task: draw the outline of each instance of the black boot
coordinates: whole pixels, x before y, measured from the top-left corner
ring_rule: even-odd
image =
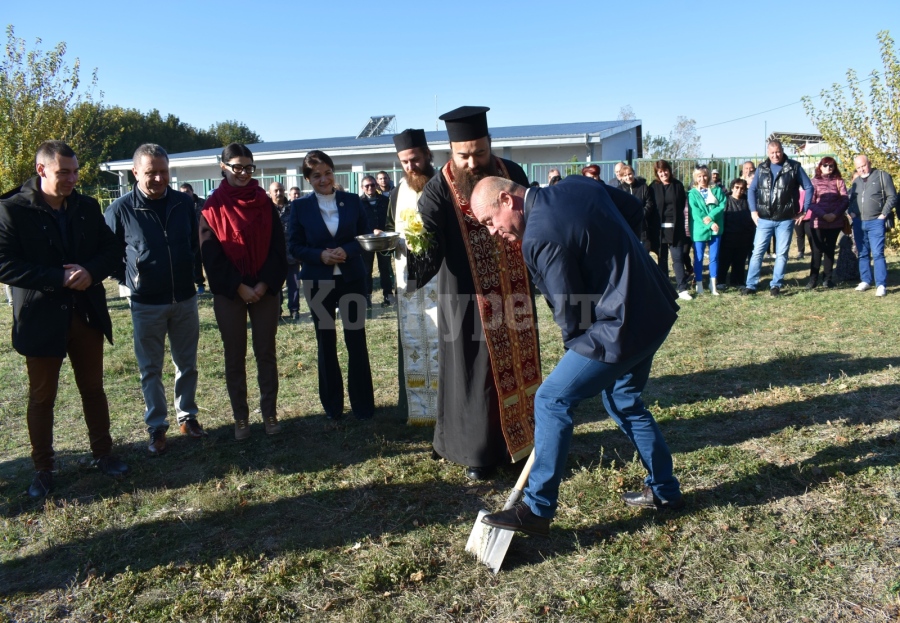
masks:
[[[812,275],[809,280],[808,284],[806,285],[806,289],[808,290],[812,290],[816,288],[817,287],[818,279],[818,275]]]

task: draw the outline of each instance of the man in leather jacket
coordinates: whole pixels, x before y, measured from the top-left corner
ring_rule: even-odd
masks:
[[[748,192],[748,200],[752,217],[757,226],[754,242],[754,248],[749,267],[746,285],[741,291],[742,295],[756,294],[763,257],[774,235],[776,243],[776,258],[773,277],[770,286],[770,294],[775,297],[780,294],[795,221],[802,218],[812,199],[813,189],[811,182],[799,162],[786,158],[781,141],[771,140],[767,147],[768,158],[759,165]],[[805,191],[804,203],[800,206],[799,193],[801,186]]]

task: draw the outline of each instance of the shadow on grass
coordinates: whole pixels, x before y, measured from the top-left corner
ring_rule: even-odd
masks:
[[[80,502],[144,490],[175,489],[221,478],[233,473],[250,473],[266,470],[285,475],[344,469],[379,457],[386,458],[417,453],[430,456],[433,428],[407,426],[394,409],[379,409],[374,420],[360,421],[350,417],[335,422],[316,416],[282,419],[282,434],[267,437],[262,423],[251,418],[251,438],[243,442],[235,442],[233,428],[229,425],[207,430],[209,436],[199,441],[180,434],[175,426],[170,427],[167,453],[153,459],[146,454],[146,441],[114,447],[114,452],[130,466],[131,472],[121,483],[105,477],[92,467],[86,434],[83,438],[85,452],[57,452],[53,497],[57,505]],[[0,462],[0,516],[13,517],[41,506],[44,502],[33,502],[24,495],[33,475],[33,464],[28,456]]]
[[[108,577],[129,568],[136,573],[171,563],[209,563],[234,554],[255,555],[341,547],[362,539],[412,532],[424,526],[469,526],[483,504],[480,489],[443,480],[437,470],[412,471],[416,481],[351,485],[339,476],[322,478],[312,489],[260,503],[245,500],[238,490],[219,495],[208,486],[195,494],[207,498],[204,508],[156,508],[151,516],[122,527],[81,535],[76,523],[71,536],[37,553],[7,560],[0,571],[0,595],[59,588],[76,579],[89,564]],[[386,410],[380,421],[331,423],[316,417],[288,419],[282,436],[266,438],[261,423],[254,423],[251,440],[237,445],[228,426],[212,431],[209,439],[199,442],[174,436],[168,456],[146,460],[134,450],[122,453],[135,470],[123,483],[115,483],[84,467],[72,484],[72,469],[64,469],[57,483],[57,492],[71,497],[53,497],[58,506],[82,501],[85,496],[114,497],[144,490],[173,489],[241,472],[274,471],[279,487],[302,489],[303,474],[347,467],[378,458],[420,453],[425,462],[431,430],[405,426],[395,413]],[[839,419],[860,424],[896,417],[900,386],[888,385],[771,406],[664,421],[662,428],[674,453],[686,453],[715,445],[733,445],[793,427],[802,427]],[[686,491],[688,511],[726,505],[751,506],[805,493],[832,478],[850,476],[874,465],[897,465],[900,461],[896,436],[828,446],[807,460],[784,466],[767,464],[750,474],[705,490]],[[679,516],[640,512],[634,515],[571,532],[554,531],[549,542],[516,537],[507,565],[529,565],[604,541],[617,533],[637,531],[649,523]],[[568,465],[598,452],[600,446],[630,460],[633,449],[619,430],[579,433],[577,428]],[[24,481],[0,485],[0,493],[9,501],[2,510],[6,516],[19,514],[29,503],[12,500],[12,487],[23,488]],[[493,487],[505,495],[519,470],[515,467],[503,471]],[[0,475],[29,470],[24,458],[0,463]]]
[[[672,453],[687,453],[708,447],[736,445],[754,439],[762,439],[790,428],[798,429],[804,427],[824,424],[830,421],[843,421],[849,424],[871,424],[900,417],[900,385],[886,385],[874,387],[865,387],[842,394],[830,394],[763,407],[714,412],[704,415],[680,418],[668,417],[657,421]],[[600,401],[593,400],[580,407],[580,412],[589,411],[583,418],[580,413],[575,416],[575,432],[570,453],[570,464],[574,456],[582,465],[607,459],[618,465],[631,460],[635,451],[627,438],[617,429],[579,433],[579,425],[608,418]],[[602,458],[598,453],[601,447],[605,450]]]
[[[188,508],[160,509],[149,519],[123,527],[67,539],[41,552],[5,562],[0,572],[0,595],[49,590],[83,578],[79,575],[89,564],[108,577],[126,570],[140,572],[171,563],[210,563],[237,554],[257,557],[264,554],[274,556],[287,551],[328,549],[390,534],[401,534],[436,525],[457,525],[473,521],[480,503],[467,487],[435,480],[431,482],[377,484],[309,492],[264,503],[244,504],[236,497],[226,508],[209,511]]]
[[[900,357],[855,357],[851,354],[839,352],[827,352],[804,355],[781,354],[774,359],[760,363],[722,368],[680,375],[667,375],[651,378],[644,394],[659,400],[660,405],[665,407],[724,397],[732,398],[775,387],[782,387],[824,382],[839,379],[842,375],[855,376],[882,370],[890,366],[900,366]]]
[[[780,499],[804,495],[836,479],[844,479],[878,466],[894,467],[900,464],[900,435],[890,434],[874,438],[825,448],[806,460],[783,466],[768,464],[749,475],[708,488],[685,492],[686,509],[674,513],[640,510],[631,516],[597,524],[572,531],[552,530],[549,539],[526,537],[520,534],[516,535],[504,560],[503,569],[508,571],[520,567],[540,564],[550,557],[562,556],[612,540],[619,534],[636,534],[648,526],[675,521],[681,516],[709,508],[728,506],[757,506]],[[883,494],[894,495],[892,491]]]

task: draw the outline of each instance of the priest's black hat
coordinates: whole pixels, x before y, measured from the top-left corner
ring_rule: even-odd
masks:
[[[428,147],[424,129],[407,129],[402,132],[393,136],[393,140],[397,152],[415,148],[426,148]]]
[[[486,113],[491,108],[480,106],[462,106],[438,117],[445,122],[450,142],[461,142],[475,140],[489,136]]]

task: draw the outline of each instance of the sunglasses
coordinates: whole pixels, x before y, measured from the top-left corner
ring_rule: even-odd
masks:
[[[363,188],[371,188],[377,186],[374,184],[363,184]]]
[[[829,164],[823,164],[822,163],[821,168],[826,169],[824,168],[832,169],[834,168],[833,165]]]
[[[249,165],[233,164],[229,163],[225,163],[225,166],[229,167],[235,175],[236,174],[248,173],[250,174],[254,173],[257,167],[253,164]]]

